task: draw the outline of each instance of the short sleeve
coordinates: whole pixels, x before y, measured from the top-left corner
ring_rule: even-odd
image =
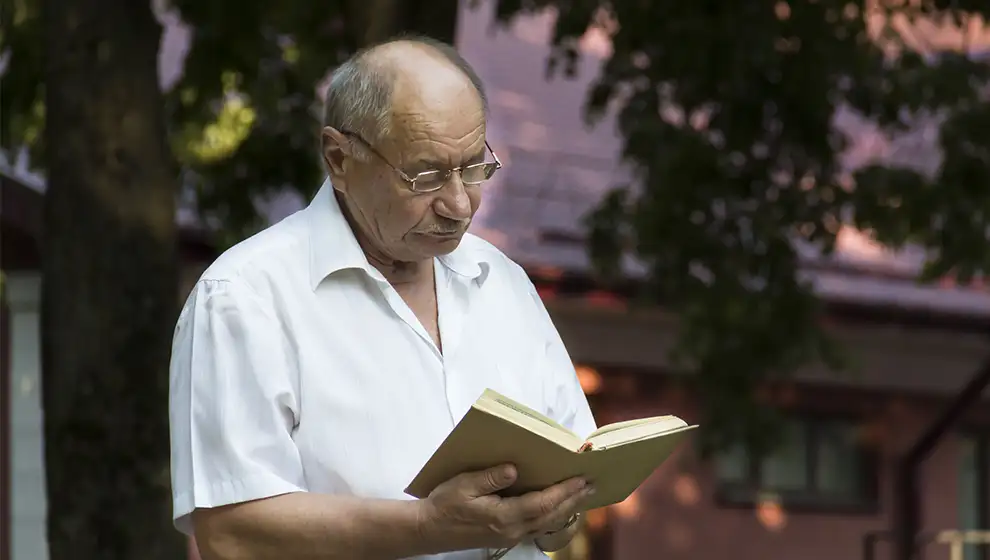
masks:
[[[586,397],[578,379],[574,365],[542,300],[534,286],[530,283],[530,293],[537,311],[538,323],[545,346],[545,364],[546,378],[545,393],[551,418],[563,426],[582,437],[586,437],[597,429],[596,424]]]
[[[173,518],[179,531],[192,534],[190,515],[196,508],[211,508],[265,498],[304,490],[304,478],[299,453],[292,439],[292,432],[297,416],[297,394],[290,370],[281,329],[270,308],[250,287],[233,281],[201,280],[194,288],[181,313],[175,330],[170,367],[170,423]]]

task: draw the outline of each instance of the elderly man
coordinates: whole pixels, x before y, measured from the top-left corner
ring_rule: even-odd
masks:
[[[508,558],[544,558],[543,552],[563,548],[573,535],[575,513],[593,488],[578,478],[520,497],[498,497],[517,475],[510,464],[461,475],[439,486],[427,499],[413,500],[402,491],[485,388],[491,388],[545,413],[581,435],[595,430],[594,422],[568,356],[547,313],[524,271],[491,245],[465,232],[480,204],[484,184],[502,164],[486,143],[486,98],[478,76],[452,48],[423,39],[401,39],[363,51],[334,72],[326,102],[322,152],[329,178],[308,207],[227,251],[200,278],[181,313],[174,337],[170,392],[174,517],[179,530],[195,535],[204,559],[302,559],[435,557],[445,559],[483,559],[511,547]]]

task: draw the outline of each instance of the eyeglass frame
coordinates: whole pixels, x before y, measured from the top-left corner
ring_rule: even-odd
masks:
[[[359,134],[348,130],[340,130],[341,134],[349,138],[354,138],[358,140],[376,156],[400,176],[411,192],[419,194],[426,194],[438,191],[446,185],[455,172],[459,174],[463,184],[470,186],[477,186],[490,179],[503,166],[500,160],[486,139],[485,147],[492,155],[494,162],[484,162],[455,167],[447,170],[436,187],[425,190],[416,189],[416,183],[422,175],[434,173],[445,173],[437,169],[420,172],[415,177],[411,177],[405,172],[393,164],[385,157],[368,141]],[[476,182],[464,182],[463,177],[463,170],[471,167],[491,165],[492,163],[496,166],[493,171],[483,180]]]

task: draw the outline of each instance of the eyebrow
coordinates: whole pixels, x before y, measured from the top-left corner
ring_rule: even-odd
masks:
[[[416,174],[424,172],[442,170],[451,168],[446,163],[431,159],[421,159],[411,164],[406,172],[412,174]],[[461,166],[471,165],[483,161],[486,153],[486,149],[483,144],[481,149],[470,157],[465,159]]]
[[[417,173],[440,170],[446,166],[436,160],[428,159],[421,159],[423,160],[418,160],[409,166],[410,170],[414,173]]]
[[[487,151],[487,149],[483,143],[479,151],[467,159],[464,165],[468,165],[470,164],[479,162],[484,160],[485,155]]]

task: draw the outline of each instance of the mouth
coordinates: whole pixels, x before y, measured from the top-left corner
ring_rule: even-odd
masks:
[[[466,232],[470,224],[469,220],[459,222],[451,220],[431,224],[419,232],[420,235],[437,240],[449,240],[461,238]]]
[[[431,237],[446,239],[460,236],[463,232],[459,229],[455,230],[443,231],[435,231],[425,232],[424,235]]]

